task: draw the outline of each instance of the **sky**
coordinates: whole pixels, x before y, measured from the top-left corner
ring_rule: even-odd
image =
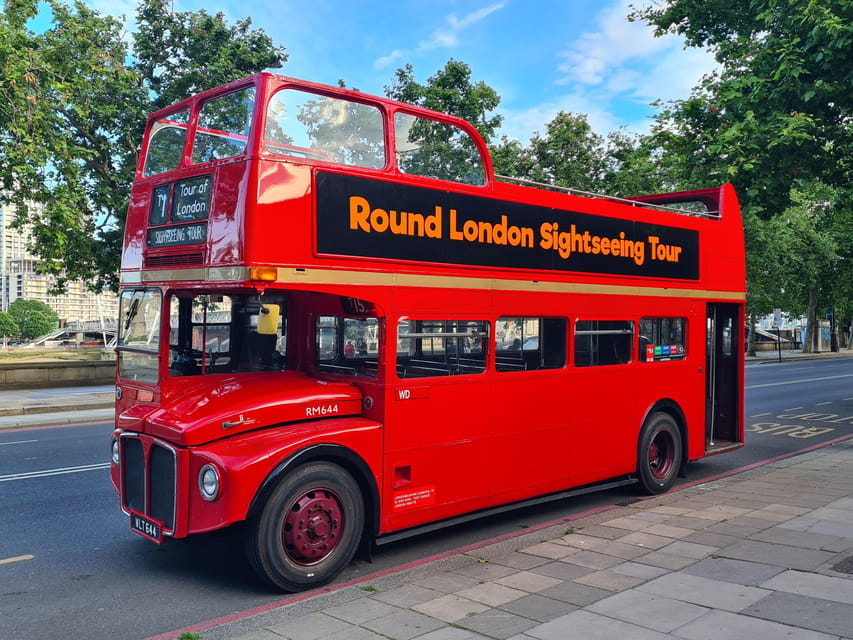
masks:
[[[484,81],[502,97],[497,112],[505,118],[499,134],[527,143],[534,133],[542,132],[559,111],[586,114],[593,129],[603,135],[624,126],[637,133],[647,132],[656,109],[650,103],[686,98],[702,76],[716,67],[711,54],[699,49],[685,49],[681,38],[671,35],[656,39],[647,24],[629,22],[630,5],[641,5],[651,0],[373,0],[173,0],[174,11],[222,11],[230,22],[247,17],[287,50],[288,60],[277,74],[334,85],[342,78],[348,87],[381,96],[397,69],[411,63],[417,81],[423,83],[452,58],[469,64],[474,82]],[[88,5],[102,12],[126,16],[132,30],[136,4],[135,0],[89,0]]]

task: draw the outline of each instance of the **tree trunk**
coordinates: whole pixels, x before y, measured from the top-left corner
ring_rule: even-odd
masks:
[[[806,335],[803,341],[803,351],[806,353],[812,353],[816,351],[818,334],[817,319],[817,286],[811,284],[808,289],[808,308],[807,315],[808,321]]]
[[[748,337],[747,354],[750,356],[756,356],[755,339],[755,327],[756,321],[754,312],[748,315],[748,320],[749,324],[748,329]]]

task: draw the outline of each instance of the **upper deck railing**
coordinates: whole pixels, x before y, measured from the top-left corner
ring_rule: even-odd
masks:
[[[626,198],[586,191],[578,189],[496,174],[495,179],[502,182],[517,184],[523,186],[555,191],[585,197],[604,199],[632,206],[638,206],[677,214],[697,217],[720,218],[719,205],[717,198],[711,196],[709,191],[695,192],[686,192],[678,195],[677,202],[704,208],[704,210],[667,206],[644,200],[642,196],[635,198]],[[712,202],[717,206],[712,209],[707,206]],[[669,196],[675,194],[665,194]]]

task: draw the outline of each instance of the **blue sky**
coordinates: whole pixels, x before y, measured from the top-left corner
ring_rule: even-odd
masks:
[[[502,96],[498,111],[505,117],[501,132],[525,143],[561,110],[586,114],[594,129],[601,135],[625,125],[634,132],[646,132],[653,114],[652,101],[685,98],[701,76],[715,67],[709,52],[685,48],[677,36],[654,38],[649,26],[628,22],[629,4],[642,5],[646,0],[347,0],[174,0],[175,11],[222,11],[230,21],[248,17],[288,51],[289,60],[278,73],[333,85],[342,78],[348,86],[381,96],[398,68],[411,63],[417,80],[423,83],[452,57],[471,65],[473,81],[484,81]],[[133,20],[136,4],[134,0],[90,0],[91,7]]]

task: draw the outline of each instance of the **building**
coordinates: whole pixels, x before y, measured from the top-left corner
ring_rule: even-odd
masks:
[[[37,273],[38,258],[27,249],[30,238],[27,229],[16,229],[12,225],[16,211],[12,205],[0,204],[0,310],[6,311],[16,299],[37,300],[50,306],[58,315],[62,325],[105,320],[114,323],[118,313],[118,303],[116,295],[108,291],[98,294],[91,292],[84,281],[74,281],[67,283],[66,292],[59,296],[49,293],[56,283],[55,276]]]

